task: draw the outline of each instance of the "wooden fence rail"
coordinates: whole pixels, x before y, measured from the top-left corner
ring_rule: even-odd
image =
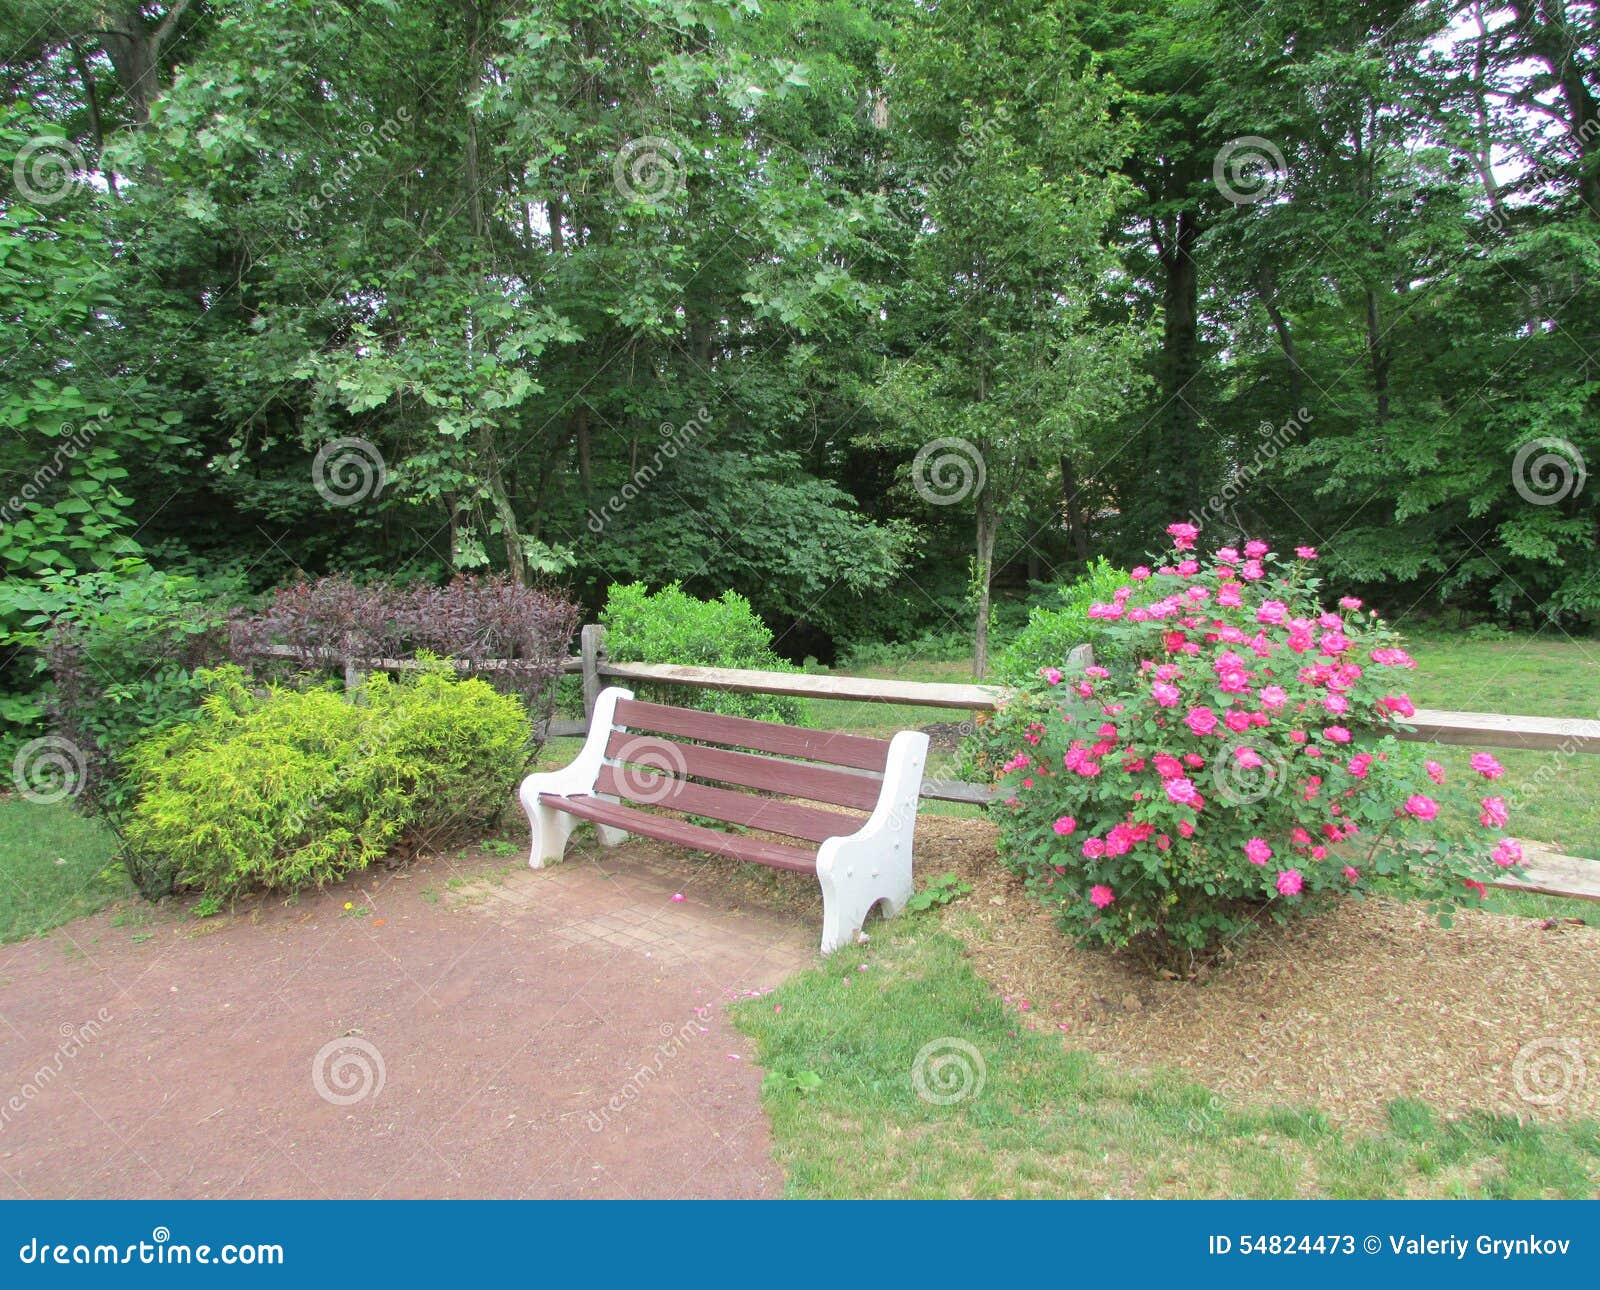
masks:
[[[652,683],[756,694],[982,712],[994,711],[1005,694],[1004,686],[927,682],[680,665],[612,662],[605,653],[603,628],[589,624],[581,629],[581,654],[562,661],[561,672],[583,676],[585,719],[554,722],[549,733],[555,736],[584,734],[594,700],[607,681]],[[1399,738],[1417,742],[1581,754],[1600,754],[1600,721],[1419,708]],[[411,659],[355,658],[344,661],[346,672],[414,670],[422,665]],[[511,666],[510,661],[490,659],[473,664],[457,660],[458,670],[496,671]],[[255,652],[264,658],[299,659],[300,652],[286,646],[264,646]],[[1081,646],[1068,658],[1069,666],[1093,659]]]

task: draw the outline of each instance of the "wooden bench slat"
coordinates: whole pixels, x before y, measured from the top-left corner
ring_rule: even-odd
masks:
[[[625,830],[631,833],[731,858],[797,872],[815,874],[817,854],[814,850],[791,847],[742,835],[732,834],[665,816],[654,815],[634,807],[610,803],[591,796],[566,796],[544,792],[539,799],[543,805],[596,823]]]
[[[636,700],[622,700],[617,705],[617,723],[631,730],[659,733],[835,765],[880,772],[886,767],[890,744],[888,740],[838,732],[832,732],[681,708]]]
[[[878,777],[824,766],[778,761],[766,756],[706,746],[685,744],[652,735],[613,729],[608,739],[605,756],[646,765],[655,770],[670,766],[674,777],[692,777],[769,791],[834,805],[870,811],[876,806],[883,785]]]
[[[597,793],[819,843],[831,837],[855,834],[865,822],[862,818],[766,796],[710,786],[668,777],[636,766],[626,773],[607,765],[600,772],[595,789]]]

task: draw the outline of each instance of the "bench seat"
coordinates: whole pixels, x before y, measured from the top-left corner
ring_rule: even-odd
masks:
[[[726,857],[776,868],[811,874],[816,872],[817,852],[711,828],[591,796],[566,797],[545,792],[539,799],[547,806],[591,822],[619,829],[634,835],[647,837]]]

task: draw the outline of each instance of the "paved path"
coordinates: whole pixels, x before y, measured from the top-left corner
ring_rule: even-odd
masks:
[[[780,1193],[748,1041],[725,1020],[726,1002],[770,987],[811,959],[816,929],[805,922],[696,893],[693,858],[666,860],[642,843],[535,872],[484,857],[463,865],[437,860],[286,904],[268,900],[211,924],[161,914],[143,930],[105,915],[79,921],[43,939],[0,948],[0,1197],[341,1197],[772,1196]]]

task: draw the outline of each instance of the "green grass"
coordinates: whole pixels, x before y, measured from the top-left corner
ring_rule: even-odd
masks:
[[[1045,1034],[1020,1028],[931,915],[877,926],[871,946],[842,950],[769,995],[737,1005],[735,1021],[754,1037],[767,1076],[762,1093],[790,1194],[800,1197],[1208,1196],[1223,1197],[1587,1197],[1600,1185],[1600,1126],[1588,1121],[1541,1127],[1486,1113],[1449,1121],[1417,1102],[1395,1102],[1382,1132],[1345,1133],[1308,1108],[1245,1109],[1177,1074],[1127,1075]],[[912,1075],[920,1049],[939,1040],[970,1044],[985,1072],[981,1090],[946,1106],[919,1097]],[[925,1082],[936,1093],[961,1087],[941,1084],[936,1074]]]
[[[1600,644],[1558,636],[1514,637],[1501,641],[1474,641],[1462,636],[1421,636],[1409,646],[1419,666],[1409,679],[1409,694],[1419,706],[1461,710],[1591,719],[1600,714]],[[1507,771],[1496,787],[1513,809],[1512,830],[1517,837],[1549,843],[1568,855],[1600,860],[1600,754],[1493,750]],[[1441,748],[1436,758],[1452,772],[1466,776],[1471,748]]]
[[[112,866],[116,840],[102,825],[74,813],[65,805],[41,805],[18,798],[0,799],[0,942],[10,942],[38,935],[77,917],[96,912],[132,892],[121,870]]]

